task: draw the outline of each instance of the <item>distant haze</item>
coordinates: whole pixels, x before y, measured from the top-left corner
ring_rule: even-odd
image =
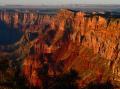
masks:
[[[63,5],[70,4],[120,4],[120,0],[0,0],[0,5],[62,5],[65,4]]]

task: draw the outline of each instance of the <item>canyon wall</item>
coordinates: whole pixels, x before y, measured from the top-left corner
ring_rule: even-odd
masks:
[[[69,69],[74,69],[78,71],[82,77],[82,80],[81,80],[77,82],[81,85],[79,86],[86,84],[86,83],[94,80],[97,79],[101,82],[103,82],[108,79],[114,82],[120,83],[120,29],[120,19],[112,17],[106,18],[102,16],[96,14],[88,15],[86,13],[82,12],[74,12],[67,10],[60,10],[60,12],[53,16],[49,16],[45,15],[44,16],[37,14],[39,13],[31,12],[23,13],[15,12],[17,13],[7,12],[0,12],[0,20],[5,23],[9,25],[8,26],[12,25],[14,28],[18,28],[20,30],[24,32],[22,39],[16,42],[22,44],[25,40],[25,44],[21,47],[21,45],[19,45],[18,49],[16,49],[14,53],[19,49],[18,54],[22,52],[27,54],[23,62],[23,74],[27,79],[31,85],[35,86],[40,85],[42,86],[42,78],[40,78],[38,74],[39,70],[43,71],[43,69],[47,67],[46,71],[42,72],[44,73],[51,76],[58,75],[65,72],[71,70]],[[36,32],[39,36],[32,40],[29,39],[31,38],[30,34]],[[8,49],[10,46],[9,44]]]

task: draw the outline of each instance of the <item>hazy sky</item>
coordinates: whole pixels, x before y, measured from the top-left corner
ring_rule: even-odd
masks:
[[[120,0],[0,0],[0,5],[10,4],[15,5],[53,5],[60,4],[58,5],[65,4],[120,4]]]

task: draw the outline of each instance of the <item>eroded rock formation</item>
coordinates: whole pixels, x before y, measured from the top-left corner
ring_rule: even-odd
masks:
[[[7,24],[11,25],[12,23],[15,28],[19,28],[19,26],[23,27],[21,28],[24,33],[24,34],[23,40],[21,40],[16,43],[20,44],[24,44],[22,46],[20,45],[17,47],[19,48],[14,51],[15,54],[18,49],[17,53],[21,55],[22,52],[22,55],[26,54],[25,58],[23,62],[23,74],[27,79],[28,80],[30,85],[42,87],[43,82],[44,78],[40,76],[43,76],[41,75],[52,76],[56,76],[61,74],[72,69],[73,69],[77,70],[82,78],[78,83],[81,87],[82,86],[88,83],[97,79],[101,83],[107,80],[112,80],[110,81],[120,83],[120,67],[119,69],[120,63],[120,19],[112,17],[113,18],[107,18],[97,15],[91,15],[89,16],[82,12],[74,12],[67,10],[61,10],[60,12],[53,16],[42,16],[37,13],[20,13],[16,12],[16,13],[1,12],[0,15],[1,21],[5,22]],[[31,37],[30,34],[35,32],[39,35],[35,38],[36,39],[30,40]]]

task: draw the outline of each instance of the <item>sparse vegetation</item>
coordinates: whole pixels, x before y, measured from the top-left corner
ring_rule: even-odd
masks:
[[[101,84],[101,83],[98,82],[100,81],[95,81],[93,82],[92,82],[87,85],[83,88],[81,89],[115,89],[112,83],[109,81],[106,82]]]

